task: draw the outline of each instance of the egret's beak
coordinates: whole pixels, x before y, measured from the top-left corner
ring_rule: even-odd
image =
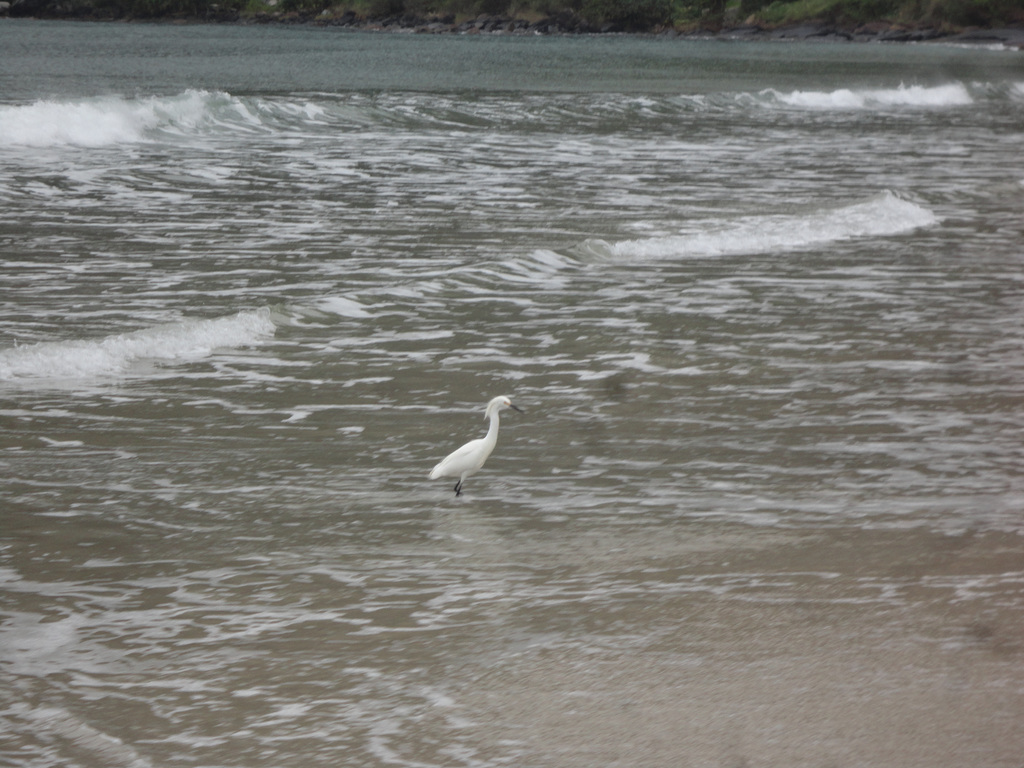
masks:
[[[522,409],[515,405],[510,403],[509,407],[517,411],[517,412],[524,413]]]

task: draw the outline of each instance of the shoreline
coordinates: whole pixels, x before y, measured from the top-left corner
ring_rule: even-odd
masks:
[[[211,13],[204,17],[160,16],[150,18],[105,16],[101,14],[76,12],[60,13],[54,6],[26,0],[10,3],[0,0],[0,19],[171,24],[225,24],[336,27],[360,32],[410,34],[508,36],[627,36],[688,40],[872,43],[910,43],[935,42],[985,46],[994,45],[1024,50],[1024,26],[974,27],[958,30],[947,30],[926,26],[916,27],[879,20],[853,25],[844,25],[818,20],[809,20],[772,27],[744,24],[727,25],[717,29],[706,28],[682,29],[674,27],[656,28],[646,31],[630,31],[612,28],[595,28],[574,14],[558,14],[537,20],[486,14],[460,21],[453,17],[403,15],[399,16],[365,17],[348,11],[340,15],[289,13],[282,12],[245,14],[235,12]]]
[[[773,27],[740,24],[716,29],[683,30],[672,27],[647,31],[601,30],[588,27],[577,18],[569,19],[547,18],[533,22],[523,19],[484,15],[460,23],[444,18],[416,19],[387,18],[379,19],[340,18],[332,19],[305,18],[293,20],[260,17],[237,19],[240,24],[306,24],[318,26],[339,26],[359,31],[410,34],[505,35],[630,36],[685,40],[760,41],[787,41],[857,43],[946,42],[981,45],[997,45],[1024,50],[1024,27],[975,28],[958,31],[945,31],[930,27],[913,28],[886,22],[870,22],[849,28],[827,22],[811,21]]]

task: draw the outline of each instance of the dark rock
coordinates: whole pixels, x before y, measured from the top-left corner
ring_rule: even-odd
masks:
[[[946,41],[968,44],[993,45],[998,44],[1024,49],[1024,27],[1009,27],[1005,28],[981,29],[970,29],[945,38]]]
[[[43,17],[51,15],[58,4],[52,0],[13,0],[9,10],[9,15],[13,17]]]
[[[98,12],[91,2],[87,2],[80,0],[10,0],[8,15],[12,17],[51,19],[88,19],[109,18],[110,14],[106,12]]]
[[[877,38],[881,42],[922,42],[942,37],[941,33],[933,29],[893,29],[888,32],[882,34]]]
[[[733,39],[737,40],[756,37],[764,34],[764,30],[760,27],[752,25],[746,25],[722,30],[718,36],[728,39]]]
[[[775,29],[768,34],[773,39],[812,40],[824,40],[845,41],[853,39],[853,34],[830,24],[820,23],[807,23]]]
[[[238,21],[240,17],[238,11],[232,8],[226,8],[218,4],[211,4],[207,10],[205,16],[205,20],[213,22],[229,23]]]
[[[802,24],[799,25],[783,27],[773,30],[770,35],[773,39],[806,39],[814,37],[822,36],[830,32],[833,28],[819,24]]]

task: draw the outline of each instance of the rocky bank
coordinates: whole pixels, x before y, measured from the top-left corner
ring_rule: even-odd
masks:
[[[246,14],[212,5],[200,17],[174,17],[147,19],[119,17],[93,5],[72,0],[0,0],[0,17],[48,19],[128,21],[171,23],[301,24],[342,27],[361,31],[426,34],[513,35],[623,34],[628,31],[612,25],[596,27],[574,13],[564,12],[536,20],[489,15],[460,20],[452,16],[422,16],[410,15],[375,17],[361,16],[350,10],[336,16],[326,11],[316,15],[291,12],[269,12]],[[798,24],[773,28],[739,23],[727,24],[713,28],[678,29],[670,27],[630,33],[671,38],[710,38],[726,40],[757,40],[847,42],[917,42],[938,41],[984,45],[1000,45],[1024,50],[1024,26],[993,28],[974,28],[955,32],[929,27],[916,27],[877,21],[846,27],[822,21],[809,20]]]

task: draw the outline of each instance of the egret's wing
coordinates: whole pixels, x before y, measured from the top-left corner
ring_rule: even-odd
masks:
[[[469,442],[457,449],[436,465],[430,474],[430,479],[435,479],[444,476],[459,476],[468,468],[475,466],[478,462],[474,460],[474,454],[479,451],[479,446],[484,440],[478,439]]]

